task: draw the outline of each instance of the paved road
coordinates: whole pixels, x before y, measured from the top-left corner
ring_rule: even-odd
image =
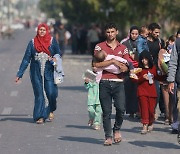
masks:
[[[22,83],[18,85],[14,84],[15,76],[28,42],[35,34],[32,30],[27,31],[19,31],[15,33],[15,39],[9,40],[0,40],[0,82],[1,86],[0,91],[0,154],[110,154],[108,153],[117,154],[123,153],[124,154],[170,154],[179,154],[180,150],[180,145],[177,144],[176,135],[170,135],[170,127],[162,125],[162,121],[156,121],[155,125],[155,129],[152,133],[145,135],[140,134],[141,125],[137,119],[131,120],[126,115],[122,128],[123,141],[118,145],[114,145],[110,147],[104,147],[103,145],[104,135],[103,130],[97,131],[90,129],[87,125],[88,117],[86,103],[87,92],[83,86],[82,75],[85,70],[90,67],[91,57],[87,55],[82,56],[66,54],[63,59],[63,64],[65,72],[65,78],[64,83],[60,85],[59,89],[58,106],[57,110],[55,113],[55,119],[52,123],[48,122],[43,125],[34,124],[32,119],[33,103],[33,95],[32,88],[30,83],[28,69],[23,77]]]

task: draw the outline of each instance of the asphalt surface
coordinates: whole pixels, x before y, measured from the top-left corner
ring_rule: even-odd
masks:
[[[85,70],[90,67],[91,61],[91,55],[72,55],[67,51],[63,58],[63,65],[65,73],[65,78],[63,83],[59,87],[59,93],[57,110],[55,112],[55,118],[53,122],[47,122],[42,125],[38,125],[33,122],[32,117],[34,98],[31,84],[29,78],[29,67],[26,71],[20,84],[16,85],[14,82],[16,74],[28,42],[34,37],[35,33],[32,29],[30,30],[19,30],[14,33],[14,39],[6,39],[4,40],[0,39],[0,86],[1,84],[0,93],[0,154],[110,154],[108,153],[117,154],[155,154],[180,154],[180,146],[177,142],[176,135],[171,134],[170,126],[164,125],[162,120],[156,120],[154,127],[155,127],[154,131],[145,135],[140,135],[141,125],[138,119],[131,119],[126,115],[121,131],[123,139],[119,145],[113,145],[109,147],[103,147],[104,135],[103,129],[96,131],[87,126],[88,118],[86,99],[87,99],[87,92],[83,85],[82,75]]]

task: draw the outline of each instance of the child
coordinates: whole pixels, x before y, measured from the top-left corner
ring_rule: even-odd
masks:
[[[155,110],[157,95],[154,79],[159,80],[161,80],[165,78],[165,76],[161,76],[157,74],[157,70],[155,66],[153,65],[153,61],[151,56],[149,52],[148,51],[144,51],[140,54],[139,59],[139,67],[143,69],[142,70],[141,72],[137,74],[138,78],[139,79],[134,79],[132,80],[138,83],[137,94],[139,102],[139,105],[141,117],[141,121],[143,125],[143,130],[142,128],[141,134],[145,134],[149,131],[152,131],[153,129],[153,124],[154,120]]]
[[[147,27],[146,26],[142,26],[139,31],[139,35],[140,34],[138,37],[137,42],[137,47],[138,55],[144,50],[149,51],[148,44],[147,43],[147,39],[149,32]]]
[[[102,111],[99,99],[99,83],[95,82],[97,81],[92,81],[92,80],[85,76],[84,79],[84,85],[88,91],[88,98],[87,103],[88,107],[89,119],[88,125],[93,127],[96,130],[100,130],[101,121],[102,117]]]
[[[135,78],[138,76],[134,75],[143,69],[139,68],[134,68],[132,64],[132,63],[129,62],[125,59],[124,58],[112,55],[107,55],[105,51],[101,50],[97,52],[94,56],[94,61],[99,62],[111,60],[113,60],[113,59],[118,61],[122,63],[123,66],[124,64],[128,66],[130,69],[130,75]],[[97,69],[98,79],[97,77],[97,82],[99,82],[101,78],[102,74],[103,69],[104,70],[115,74],[120,74],[121,72],[120,68],[116,65],[116,62],[112,62],[114,63],[110,65],[105,67],[99,68]]]

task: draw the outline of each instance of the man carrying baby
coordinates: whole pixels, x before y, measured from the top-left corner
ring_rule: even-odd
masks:
[[[114,105],[116,112],[115,117],[115,121],[113,129],[113,139],[115,143],[117,143],[121,142],[122,138],[121,137],[120,129],[123,122],[123,117],[125,109],[125,101],[124,82],[123,84],[124,76],[124,72],[128,72],[128,66],[118,61],[113,58],[114,59],[107,60],[100,62],[93,62],[93,66],[99,68],[105,67],[113,64],[119,67],[122,73],[118,74],[116,74],[103,70],[101,79],[99,85],[99,96],[102,109],[103,113],[103,126],[105,134],[105,141],[103,145],[108,146],[112,145],[112,131],[111,122],[112,106],[113,102],[111,101],[114,101]],[[129,57],[127,48],[123,45],[118,42],[116,38],[118,34],[118,30],[115,24],[111,23],[110,23],[105,26],[105,29],[106,41],[100,43],[95,46],[94,54],[95,56],[97,52],[102,50],[106,52],[107,55],[112,55],[121,57],[129,61]]]

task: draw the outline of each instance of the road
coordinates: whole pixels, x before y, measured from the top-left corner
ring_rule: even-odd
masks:
[[[87,126],[88,118],[86,102],[87,96],[87,92],[83,85],[82,75],[85,70],[90,67],[91,61],[90,55],[73,55],[66,53],[63,58],[63,65],[65,73],[65,78],[63,83],[59,87],[58,105],[55,114],[55,118],[53,122],[47,122],[42,125],[38,125],[33,122],[32,117],[34,98],[31,84],[29,78],[29,67],[26,71],[23,77],[21,84],[16,85],[14,82],[15,76],[22,59],[27,43],[34,37],[35,33],[32,29],[27,31],[23,30],[16,31],[14,35],[14,39],[6,40],[0,39],[0,83],[1,85],[0,92],[0,154],[111,154],[109,153],[116,154],[155,154],[179,154],[180,150],[180,145],[177,144],[176,135],[172,135],[171,133],[170,127],[163,125],[163,121],[159,120],[155,121],[155,128],[153,132],[146,135],[140,135],[141,125],[138,119],[129,119],[127,115],[125,115],[125,119],[121,130],[122,134],[123,140],[119,145],[113,145],[110,147],[103,147],[104,135],[103,130],[97,131],[91,129]]]

